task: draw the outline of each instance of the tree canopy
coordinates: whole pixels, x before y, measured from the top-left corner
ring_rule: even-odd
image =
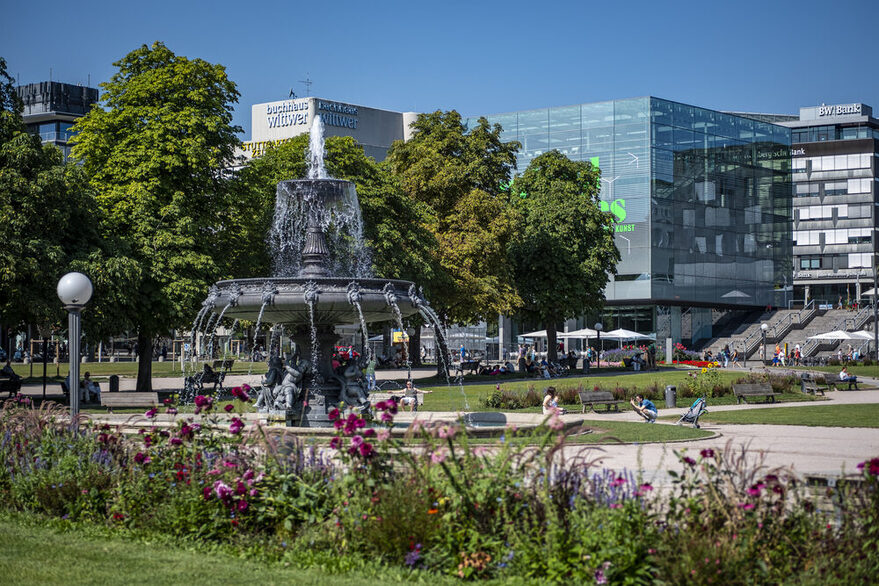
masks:
[[[396,141],[389,151],[388,164],[409,197],[429,207],[428,226],[439,245],[431,253],[441,270],[432,276],[431,301],[442,318],[451,323],[470,323],[502,313],[509,314],[520,304],[506,256],[516,225],[516,210],[508,204],[500,186],[507,183],[514,168],[518,143],[505,143],[500,140],[501,126],[491,126],[484,117],[472,128],[465,127],[459,112],[437,112],[420,115],[412,125],[413,135],[409,141]]]
[[[232,125],[232,105],[240,96],[222,66],[176,55],[158,41],[151,46],[141,46],[113,64],[118,69],[109,82],[102,84],[102,102],[75,123],[76,136],[72,156],[81,161],[103,216],[102,234],[119,239],[120,255],[137,262],[139,281],[127,297],[122,300],[137,326],[141,356],[137,389],[149,391],[152,336],[190,323],[210,284],[226,274],[232,248],[240,245],[234,228],[239,202],[232,197],[223,170],[232,160],[241,128]]]
[[[614,242],[612,214],[601,211],[599,205],[599,170],[588,162],[571,160],[557,151],[551,151],[534,158],[524,173],[515,179],[513,192],[528,194],[524,198],[517,195],[510,200],[520,213],[521,223],[510,249],[510,261],[514,272],[517,289],[523,300],[519,313],[523,318],[543,323],[547,330],[549,355],[555,360],[556,345],[555,334],[557,324],[564,320],[600,310],[604,303],[604,291],[610,274],[615,274],[615,265],[621,259]]]

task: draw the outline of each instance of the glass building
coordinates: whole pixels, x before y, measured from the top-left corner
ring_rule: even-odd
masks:
[[[62,151],[65,161],[69,156],[71,147],[68,143],[73,136],[72,126],[75,121],[86,114],[99,98],[98,89],[88,87],[57,82],[41,82],[16,87],[16,91],[24,104],[23,119],[29,132],[40,137],[42,142],[55,145]]]
[[[503,126],[503,139],[521,143],[517,169],[522,173],[533,158],[554,148],[574,160],[590,161],[601,169],[601,206],[615,216],[616,242],[622,258],[606,290],[607,306],[605,326],[622,327],[693,342],[710,337],[719,313],[781,305],[792,288],[791,235],[791,130],[775,124],[651,97],[645,97],[492,115],[487,120]]]

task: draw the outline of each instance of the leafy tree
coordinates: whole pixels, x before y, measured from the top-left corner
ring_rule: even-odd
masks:
[[[109,82],[103,84],[102,101],[74,125],[78,133],[72,156],[81,160],[103,215],[102,234],[119,238],[119,254],[137,263],[139,280],[128,296],[121,300],[138,329],[139,362],[137,390],[151,390],[152,339],[156,335],[190,323],[211,282],[226,275],[232,253],[241,243],[237,236],[239,202],[232,196],[223,169],[232,160],[240,128],[232,125],[232,105],[240,96],[222,66],[176,55],[163,44],[158,42],[149,47],[144,45],[114,63],[118,69]]]
[[[413,136],[408,142],[395,142],[389,153],[388,162],[406,193],[412,198],[429,206],[428,225],[439,245],[432,253],[441,270],[431,276],[431,300],[441,317],[451,323],[470,323],[501,313],[510,314],[521,302],[513,283],[513,274],[505,256],[517,223],[517,213],[501,191],[501,185],[506,184],[514,167],[518,143],[504,143],[500,141],[501,126],[491,126],[484,117],[472,129],[465,128],[459,112],[438,112],[420,114],[413,124]]]
[[[522,220],[517,237],[510,248],[510,259],[519,293],[524,302],[519,312],[524,319],[541,322],[547,329],[549,356],[556,360],[556,324],[564,320],[600,310],[604,303],[604,291],[610,274],[614,274],[620,255],[614,243],[613,222],[611,214],[601,211],[599,205],[599,170],[587,162],[574,162],[557,151],[550,151],[533,159],[525,172],[515,179],[513,191],[517,194],[524,192],[526,197],[515,196],[511,199],[520,212]]]
[[[65,165],[60,150],[51,145],[43,145],[38,137],[27,132],[21,117],[21,105],[5,67],[5,61],[0,57],[0,199],[0,300],[0,316],[7,325],[33,324],[46,336],[52,326],[63,322],[64,312],[56,293],[56,285],[62,275],[71,270],[80,270],[91,276],[96,288],[95,301],[89,304],[86,311],[103,319],[85,321],[86,331],[93,336],[101,327],[120,323],[112,299],[117,286],[125,282],[132,268],[122,259],[109,259],[98,230],[98,210],[81,169],[73,165]]]

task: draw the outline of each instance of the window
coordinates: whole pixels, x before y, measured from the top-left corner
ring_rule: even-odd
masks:
[[[805,270],[813,270],[821,268],[821,261],[820,257],[800,257],[800,269]]]

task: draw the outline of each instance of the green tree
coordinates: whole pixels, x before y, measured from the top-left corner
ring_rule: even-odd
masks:
[[[429,206],[428,225],[439,245],[432,253],[441,270],[430,276],[431,301],[441,317],[449,323],[470,323],[502,313],[509,314],[522,303],[513,284],[513,274],[505,257],[517,223],[517,213],[500,190],[508,182],[514,166],[518,143],[505,143],[500,140],[501,127],[481,118],[473,128],[466,129],[459,112],[437,112],[421,114],[412,125],[413,135],[408,142],[396,141],[389,152],[388,162],[405,192],[413,199]]]
[[[518,313],[525,319],[540,322],[547,328],[549,357],[556,359],[556,327],[559,322],[601,309],[604,303],[604,289],[620,258],[614,239],[612,214],[601,211],[599,205],[599,170],[587,162],[574,162],[557,151],[550,151],[533,159],[524,173],[515,179],[513,193],[527,193],[526,197],[515,196],[511,200],[520,212],[522,219],[518,235],[510,248],[510,262],[515,274],[516,287],[524,302]]]
[[[152,337],[190,323],[211,282],[226,275],[233,249],[241,245],[237,233],[239,204],[229,190],[224,168],[232,161],[240,128],[232,125],[232,107],[239,95],[233,82],[228,79],[224,67],[196,59],[178,56],[158,41],[151,46],[141,46],[113,64],[119,70],[104,84],[101,102],[75,124],[77,135],[72,157],[81,160],[103,215],[102,234],[118,237],[120,255],[136,261],[140,276],[135,288],[121,301],[137,326],[139,355],[137,390],[151,390]]]
[[[74,165],[65,165],[60,150],[51,145],[43,145],[38,137],[27,132],[21,117],[21,106],[13,87],[13,81],[6,71],[5,61],[0,57],[0,188],[0,289],[0,317],[7,326],[33,324],[46,336],[51,326],[63,322],[64,312],[56,293],[56,285],[62,275],[71,270],[80,270],[91,277],[95,285],[95,300],[86,308],[89,316],[102,316],[100,320],[86,319],[85,326],[87,334],[94,337],[104,325],[119,324],[119,316],[112,301],[117,286],[125,283],[132,268],[124,259],[109,259],[99,232],[99,212],[81,169]]]

